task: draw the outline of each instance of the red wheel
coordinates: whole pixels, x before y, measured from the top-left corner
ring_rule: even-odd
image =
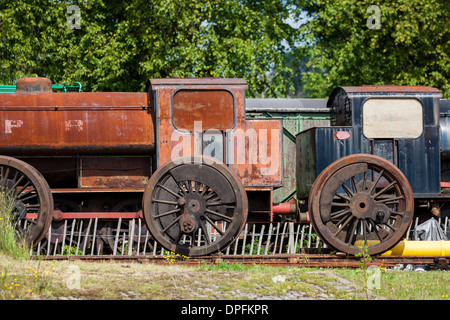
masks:
[[[309,203],[309,210],[313,226],[319,237],[331,247],[337,250],[351,254],[357,254],[360,250],[360,246],[367,244],[370,254],[378,254],[388,250],[397,244],[403,237],[412,221],[414,206],[414,200],[411,188],[405,176],[396,166],[384,159],[376,156],[363,154],[344,157],[329,165],[316,179],[310,192]]]

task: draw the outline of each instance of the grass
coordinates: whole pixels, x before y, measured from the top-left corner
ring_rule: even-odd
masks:
[[[450,273],[445,271],[429,271],[425,272],[405,271],[394,271],[390,269],[379,269],[376,275],[379,279],[379,288],[368,289],[367,280],[374,275],[363,267],[355,269],[281,268],[258,265],[250,266],[238,263],[232,264],[225,262],[214,264],[203,264],[197,267],[183,267],[175,264],[176,260],[188,258],[167,255],[166,265],[109,262],[99,263],[29,260],[29,250],[23,241],[18,240],[12,218],[13,204],[5,193],[0,193],[0,232],[0,300],[21,299],[73,299],[96,300],[136,299],[155,300],[176,300],[259,299],[335,299],[352,300],[375,299],[412,300],[448,300],[450,292]]]
[[[449,300],[450,292],[450,272],[442,270],[433,270],[424,272],[410,271],[398,271],[390,269],[384,269],[379,269],[380,284],[379,289],[375,288],[371,289],[371,293],[390,299],[399,300]],[[347,279],[350,279],[361,287],[365,285],[364,275],[361,269],[334,269],[335,273]]]
[[[197,267],[180,266],[168,262],[164,265],[110,262],[97,262],[47,261],[16,259],[0,253],[0,299],[44,299],[48,300],[65,299],[104,300],[212,300],[307,299],[358,300],[367,300],[364,288],[365,282],[362,270],[358,268],[354,269],[282,268],[257,265],[252,266],[222,262],[210,265],[204,264]],[[429,271],[425,272],[380,270],[380,288],[369,290],[369,299],[418,300],[448,300],[450,280],[449,271]]]
[[[15,222],[13,218],[14,203],[10,196],[4,191],[0,191],[0,252],[15,258],[20,259],[25,259],[29,258],[29,249],[27,245],[24,237],[18,237],[17,233],[14,226]]]

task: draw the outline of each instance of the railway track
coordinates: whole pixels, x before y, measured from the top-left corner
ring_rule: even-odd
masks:
[[[334,254],[287,254],[265,255],[215,255],[191,258],[172,254],[166,255],[143,255],[139,256],[119,255],[71,255],[41,256],[39,259],[48,260],[58,260],[100,262],[110,261],[119,262],[146,263],[174,265],[197,266],[202,264],[237,263],[245,265],[260,265],[276,267],[315,267],[338,268],[344,267],[349,268],[356,268],[360,267],[361,259],[357,257],[353,256]],[[450,256],[441,256],[437,257],[429,256],[376,256],[371,258],[367,265],[374,265],[380,267],[392,267],[400,265],[427,265],[433,269],[446,269],[450,268]],[[34,260],[39,258],[35,255]]]
[[[148,234],[141,221],[132,219],[121,225],[121,221],[115,228],[106,233],[99,227],[101,223],[91,219],[84,224],[89,227],[82,233],[69,226],[80,225],[80,221],[67,222],[61,225],[56,229],[50,227],[47,238],[52,241],[45,240],[36,247],[32,253],[32,259],[82,261],[97,262],[108,261],[138,263],[171,264],[195,266],[205,263],[209,264],[228,263],[238,263],[246,265],[288,266],[299,267],[360,267],[360,258],[351,255],[337,254],[325,245],[315,234],[310,224],[278,223],[263,225],[247,224],[239,238],[220,254],[191,258],[177,255],[160,247],[155,241],[149,239]],[[388,256],[374,255],[368,265],[391,267],[401,265],[427,265],[440,269],[449,267],[450,256]],[[450,226],[450,222],[447,218],[442,224],[444,231]],[[411,229],[418,226],[417,218]],[[412,234],[412,230],[408,230],[407,239]]]

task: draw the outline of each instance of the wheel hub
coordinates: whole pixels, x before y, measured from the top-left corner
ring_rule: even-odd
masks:
[[[369,193],[365,192],[361,192],[354,195],[350,200],[349,206],[353,216],[358,219],[362,220],[369,219],[376,223],[383,223],[387,222],[390,216],[389,209],[385,205],[377,203]]]
[[[178,205],[181,209],[182,213],[180,219],[180,228],[183,233],[190,234],[194,232],[198,229],[199,223],[199,219],[203,216],[206,209],[206,201],[204,197],[198,193],[190,193],[178,199],[177,202]]]
[[[358,194],[353,197],[352,197],[349,205],[354,216],[358,218],[368,218],[370,215],[371,210],[373,207],[373,202],[370,197],[366,194]]]

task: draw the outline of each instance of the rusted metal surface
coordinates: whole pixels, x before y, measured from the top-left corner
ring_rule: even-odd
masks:
[[[116,220],[120,218],[123,219],[136,219],[143,218],[142,210],[135,212],[122,212],[124,211],[116,212],[63,212],[59,210],[53,210],[53,220],[56,221],[75,219],[95,219]],[[31,217],[31,215],[27,215],[27,217]]]
[[[22,78],[17,81],[16,88],[16,93],[39,93],[48,92],[46,93],[52,92],[52,84],[50,80],[51,79],[40,77],[34,77],[32,78]]]
[[[274,215],[281,215],[296,214],[298,213],[298,209],[297,204],[296,202],[291,203],[287,202],[285,203],[281,203],[274,205],[273,204],[272,211]]]
[[[244,90],[248,87],[244,79],[210,79],[150,79],[148,87],[151,98],[155,105],[157,148],[157,163],[158,167],[177,158],[192,154],[200,155],[205,154],[207,150],[202,137],[204,129],[201,122],[195,129],[196,133],[180,131],[173,124],[172,103],[174,94],[180,89],[193,91],[208,90],[216,91],[225,90],[231,93],[234,98],[234,108],[235,126],[230,130],[221,130],[218,134],[222,136],[217,147],[223,149],[225,154],[223,161],[228,164],[246,187],[252,187],[259,186],[268,188],[282,185],[282,162],[281,158],[282,142],[282,124],[280,120],[274,119],[247,119],[244,109]],[[206,128],[210,128],[211,124],[206,123]],[[196,124],[189,124],[190,129]],[[228,120],[227,127],[231,124]]]
[[[211,256],[199,258],[192,258],[180,257],[172,255],[160,256],[141,256],[121,255],[113,257],[106,255],[52,256],[44,256],[39,258],[46,260],[59,260],[82,261],[100,262],[105,261],[128,262],[150,263],[166,265],[171,264],[190,266],[198,266],[205,263],[214,264],[225,262],[232,263],[238,263],[246,265],[261,265],[273,267],[313,267],[336,268],[360,268],[360,258],[331,255],[310,254],[304,255],[299,254],[297,255],[280,255],[274,256],[270,255],[250,256],[237,256],[229,255]],[[432,265],[433,268],[440,269],[445,269],[449,267],[450,257],[429,257],[425,256],[405,257],[392,256],[390,257],[372,257],[371,261],[366,263],[369,267],[370,265],[382,267],[394,267],[401,264],[405,265],[409,264],[418,265]]]
[[[250,120],[242,118],[238,118],[238,122],[235,130],[232,130],[227,136],[228,148],[228,162],[231,168],[237,175],[246,187],[259,186],[263,186],[272,187],[281,186],[283,182],[283,160],[281,156],[283,149],[282,141],[283,137],[282,130],[282,121],[275,119],[254,119]]]
[[[154,149],[154,132],[152,115],[147,109],[147,95],[143,93],[126,93],[105,92],[101,93],[38,93],[34,94],[26,93],[18,93],[0,94],[0,138],[1,142],[0,153],[12,155],[36,154],[40,155],[49,154],[70,154],[99,152],[104,153],[151,153]]]
[[[201,122],[202,130],[227,130],[233,128],[235,124],[235,111],[233,95],[230,91],[224,90],[185,90],[181,89],[174,94],[172,101],[173,124],[177,129],[182,130],[195,131],[195,122]]]
[[[151,178],[144,194],[143,205],[145,222],[152,236],[163,246],[168,250],[188,256],[198,256],[207,255],[219,251],[229,245],[240,233],[247,219],[248,207],[247,197],[243,186],[229,168],[223,164],[200,157],[187,157],[178,162],[169,162],[157,170]]]
[[[209,87],[217,85],[222,86],[243,86],[247,88],[247,83],[245,79],[239,78],[224,78],[208,77],[203,78],[163,78],[151,79],[147,85],[147,89],[151,89],[155,86],[177,86],[181,85],[192,86],[192,85],[199,86],[205,86],[205,89]]]
[[[357,242],[367,243],[370,254],[376,254],[386,251],[399,242],[408,229],[412,221],[414,210],[414,200],[412,191],[406,178],[397,167],[382,158],[371,155],[350,155],[334,162],[319,175],[312,187],[309,200],[309,211],[314,228],[319,236],[330,246],[345,253],[356,254],[360,251]]]
[[[103,156],[101,157],[84,157],[80,158],[79,167],[79,188],[119,188],[144,189],[151,174],[151,157],[127,157]]]

